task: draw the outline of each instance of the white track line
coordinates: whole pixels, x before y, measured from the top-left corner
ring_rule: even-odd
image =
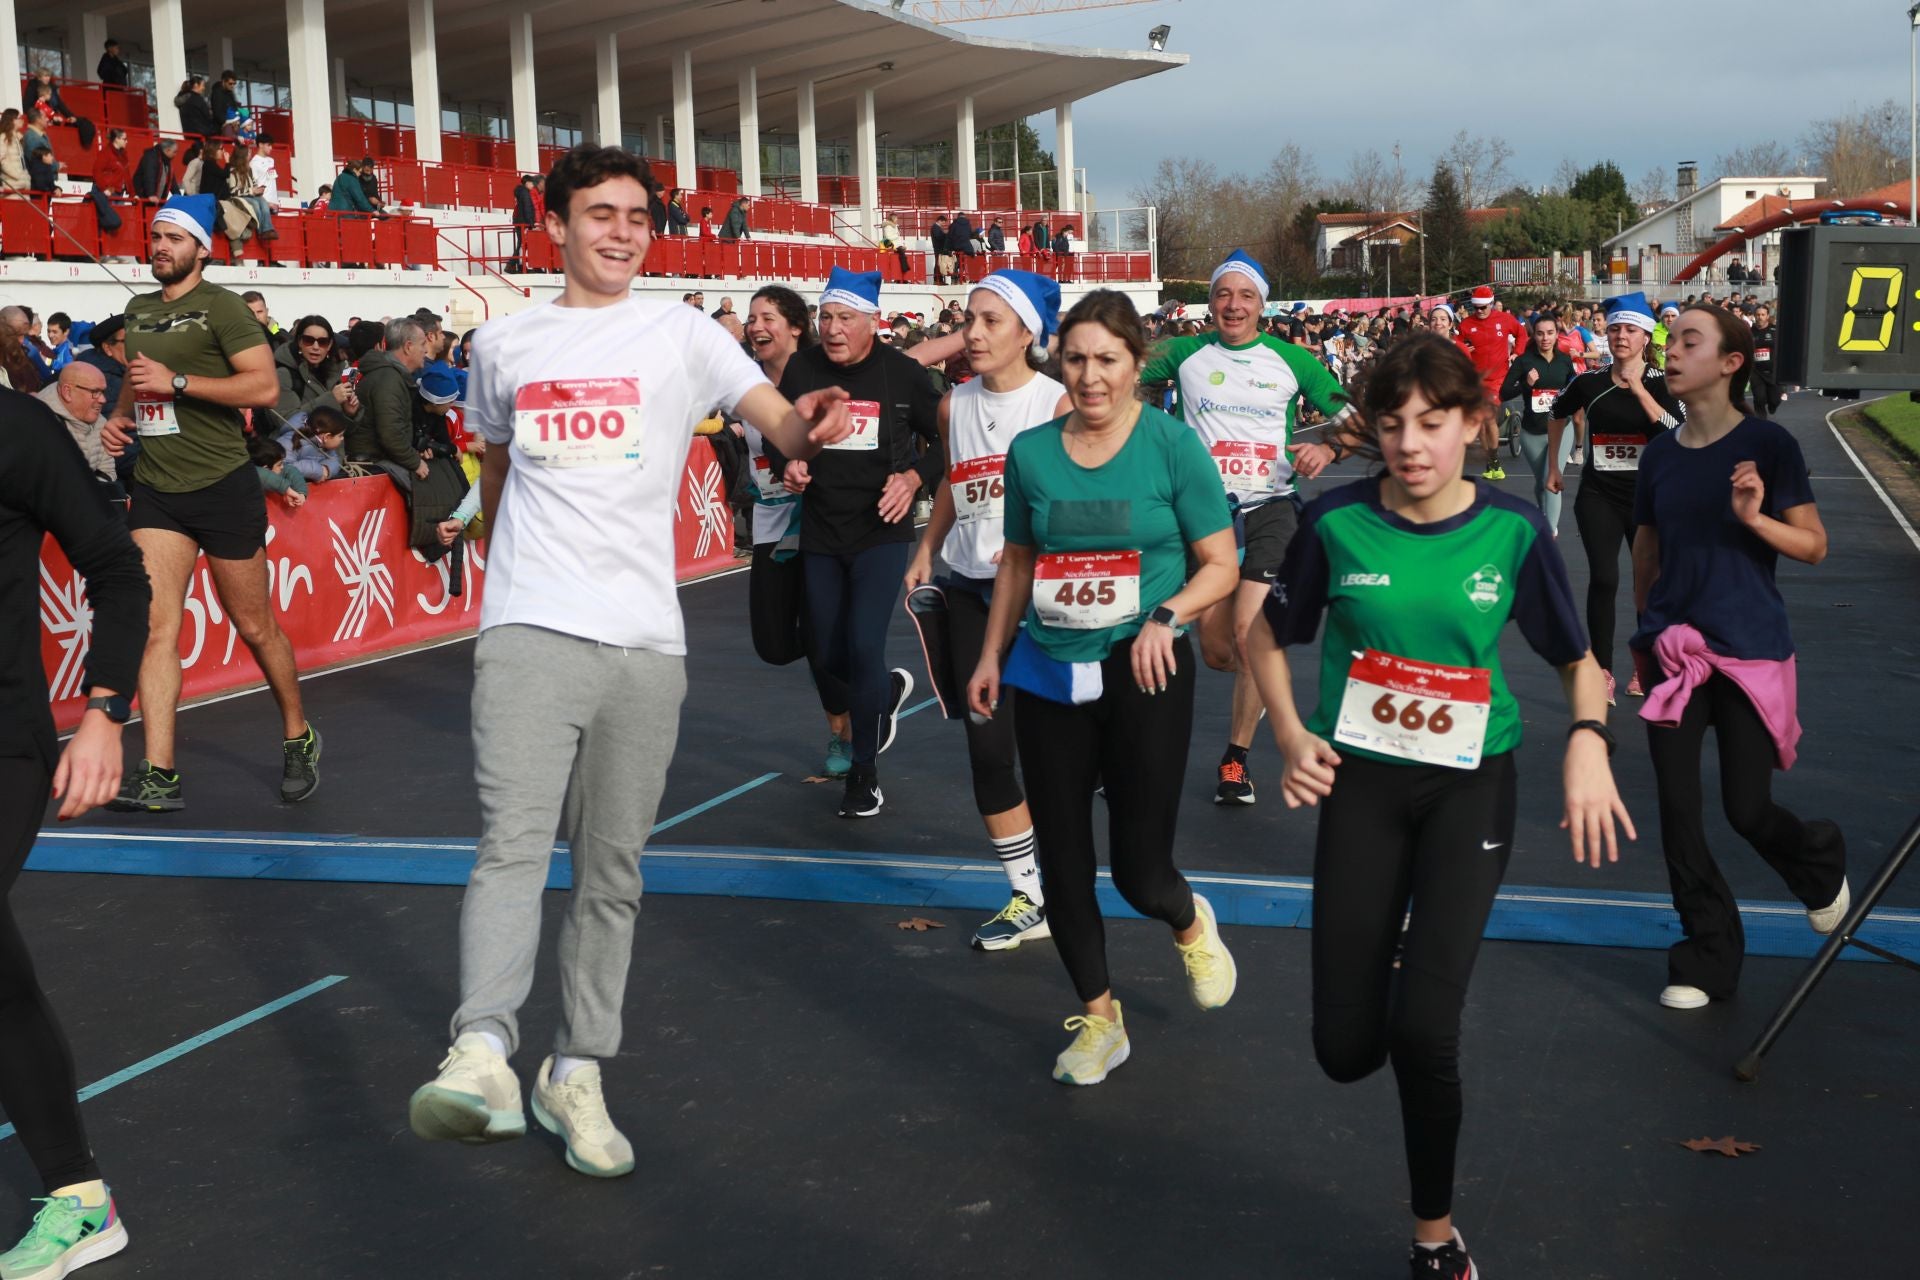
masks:
[[[1920,535],[1900,510],[1877,480],[1869,471],[1835,426],[1833,420],[1835,414],[1848,406],[1838,406],[1826,414],[1826,422],[1833,436],[1885,506],[1916,549],[1920,552]]]

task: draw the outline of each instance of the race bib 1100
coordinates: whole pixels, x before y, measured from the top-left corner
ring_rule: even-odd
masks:
[[[536,465],[555,467],[640,465],[642,460],[641,396],[637,379],[630,377],[541,381],[524,384],[515,392],[514,443]]]

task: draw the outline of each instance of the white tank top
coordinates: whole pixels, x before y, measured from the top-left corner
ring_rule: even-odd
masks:
[[[797,530],[800,498],[772,481],[770,467],[764,452],[764,437],[750,424],[742,422],[748,447],[751,471],[750,479],[753,486],[752,541],[755,546],[781,543]]]
[[[1022,389],[1006,393],[991,393],[981,378],[959,384],[951,393],[948,428],[949,482],[957,518],[942,547],[942,557],[954,572],[968,578],[991,579],[998,573],[994,559],[1003,547],[1003,481],[1005,456],[1013,438],[1021,432],[1055,419],[1058,402],[1066,394],[1062,383],[1038,373]]]

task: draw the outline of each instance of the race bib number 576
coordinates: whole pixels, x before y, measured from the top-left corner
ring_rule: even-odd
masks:
[[[629,377],[555,380],[523,384],[516,393],[514,410],[514,441],[521,452],[538,465],[557,467],[635,465],[642,463],[641,395],[637,379]]]

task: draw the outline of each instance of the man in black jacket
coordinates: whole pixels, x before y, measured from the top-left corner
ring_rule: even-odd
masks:
[[[130,67],[119,55],[120,46],[117,39],[110,37],[105,42],[104,51],[97,65],[96,78],[102,83],[126,88],[130,81]]]
[[[136,197],[147,200],[162,201],[181,192],[172,167],[173,156],[178,146],[177,139],[161,138],[143,152],[136,166],[132,179],[132,191]]]
[[[524,270],[523,244],[526,233],[539,223],[533,190],[536,179],[530,175],[524,175],[514,189],[514,207],[512,218],[514,233],[514,247],[512,257],[507,266],[508,272],[519,272]]]
[[[207,94],[217,132],[229,118],[229,113],[238,112],[240,105],[237,93],[237,73],[230,69],[222,72],[218,83]]]

